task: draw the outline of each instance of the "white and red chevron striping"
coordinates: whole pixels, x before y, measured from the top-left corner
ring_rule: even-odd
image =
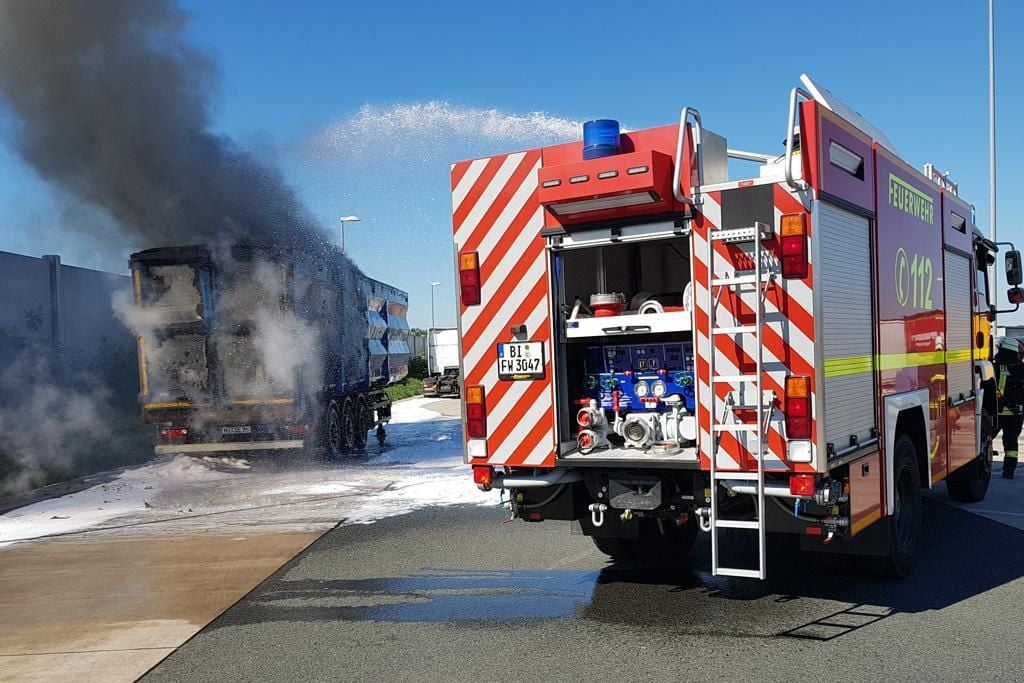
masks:
[[[777,397],[783,397],[785,377],[790,374],[806,374],[812,377],[812,407],[813,397],[814,328],[812,313],[812,294],[809,277],[804,280],[777,280],[766,298],[763,346],[764,389],[774,391]],[[721,191],[703,194],[701,212],[694,221],[693,240],[693,267],[694,271],[696,360],[698,399],[698,420],[703,467],[710,467],[711,439],[711,418],[707,400],[711,387],[707,358],[712,344],[702,331],[708,328],[710,297],[707,287],[707,231],[745,226],[721,226]],[[752,373],[756,351],[752,337],[715,336],[716,373],[723,376]],[[716,323],[721,326],[751,324],[757,296],[751,286],[739,292],[723,292],[716,307]],[[722,433],[716,465],[724,470],[753,469],[757,465],[751,456],[755,442],[746,443],[747,434]],[[768,454],[764,462],[768,470],[809,469],[808,465],[796,465],[785,462],[786,447],[781,413],[774,411],[768,433]],[[744,261],[749,261],[750,248],[715,241],[716,276],[745,268]],[[806,210],[801,201],[777,184],[773,189],[776,227],[781,214]],[[725,383],[713,385],[719,402],[738,387]],[[777,244],[766,243],[765,256],[767,264],[778,264]],[[812,411],[812,424],[817,417]]]
[[[487,462],[495,465],[554,467],[554,416],[551,379],[551,340],[550,299],[545,244],[540,234],[544,216],[537,199],[537,170],[542,163],[539,149],[454,164],[452,170],[453,228],[457,252],[478,252],[481,281],[481,305],[460,307],[463,367],[466,385],[483,385],[487,408]],[[545,379],[526,382],[499,381],[497,373],[497,343],[515,341],[510,330],[515,325],[526,325],[529,340],[544,342],[546,364]]]

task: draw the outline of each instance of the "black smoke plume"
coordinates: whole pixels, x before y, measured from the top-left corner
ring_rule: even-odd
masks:
[[[327,249],[326,237],[276,170],[265,165],[227,138],[211,132],[211,105],[219,80],[214,60],[184,40],[189,16],[169,0],[0,0],[0,94],[16,118],[15,145],[23,159],[44,179],[110,214],[131,245],[142,248],[212,241],[300,247],[308,251]]]

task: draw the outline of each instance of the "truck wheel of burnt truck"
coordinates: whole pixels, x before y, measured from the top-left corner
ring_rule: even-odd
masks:
[[[357,433],[356,424],[355,404],[350,398],[346,398],[342,406],[341,413],[341,418],[342,436],[344,444],[344,449],[347,453],[355,447]]]
[[[370,411],[364,398],[360,397],[356,402],[354,432],[353,436],[352,447],[357,450],[364,450],[367,444],[368,436],[368,432],[371,427],[371,418]]]
[[[626,539],[595,536],[591,537],[598,550],[614,559],[638,559],[648,561],[668,562],[683,561],[691,550],[698,534],[698,526],[692,517],[687,523],[681,526],[675,526],[669,521],[664,521],[660,527],[655,519],[642,518],[636,521],[640,525],[638,539]]]
[[[974,503],[982,501],[986,496],[991,478],[993,453],[992,448],[992,434],[990,416],[983,414],[981,441],[982,450],[975,460],[955,471],[947,478],[946,482],[948,495],[956,502]]]
[[[905,434],[897,438],[894,448],[894,508],[884,523],[888,524],[889,555],[885,556],[863,556],[859,558],[860,567],[869,574],[891,578],[904,578],[911,573],[919,552],[922,529],[923,509],[919,468],[916,450],[913,440]]]
[[[347,453],[352,442],[346,439],[346,432],[345,417],[347,408],[349,427],[352,421],[350,404],[348,402],[341,404],[332,400],[328,411],[327,422],[327,444],[329,456],[333,459],[339,459]]]

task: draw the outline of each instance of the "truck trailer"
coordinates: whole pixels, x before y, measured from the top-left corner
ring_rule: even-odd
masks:
[[[805,75],[790,94],[784,153],[766,154],[730,149],[725,138],[704,126],[698,110],[686,106],[674,125],[623,133],[611,119],[585,123],[582,141],[459,162],[451,170],[454,242],[457,262],[466,459],[478,487],[507,489],[513,516],[529,521],[571,520],[612,558],[683,558],[701,531],[709,533],[713,574],[765,579],[768,538],[792,534],[804,550],[852,554],[869,570],[900,577],[910,572],[922,541],[922,491],[943,482],[954,500],[974,502],[986,496],[991,468],[997,397],[992,362],[989,267],[998,249],[974,225],[974,210],[944,174],[923,175],[905,162],[882,132]],[[755,172],[745,178],[729,178],[730,159],[755,163]],[[1006,263],[1019,266],[1019,253],[1010,251]]]
[[[138,337],[141,409],[144,421],[159,426],[157,454],[293,449],[324,450],[333,457],[365,447],[371,430],[382,443],[392,407],[384,388],[408,375],[408,294],[362,274],[343,255],[314,256],[280,248],[200,245],[149,249],[130,256],[135,306],[126,314]]]
[[[423,395],[427,397],[459,397],[461,393],[459,370],[459,334],[457,328],[445,329],[432,328],[428,331],[427,346],[428,374],[423,381]]]

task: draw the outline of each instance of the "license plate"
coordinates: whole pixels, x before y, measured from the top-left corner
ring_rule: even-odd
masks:
[[[248,434],[252,433],[252,426],[223,426],[222,429],[222,434],[229,435]]]
[[[509,380],[525,380],[542,379],[544,375],[544,350],[542,342],[511,342],[497,345],[499,378]]]

